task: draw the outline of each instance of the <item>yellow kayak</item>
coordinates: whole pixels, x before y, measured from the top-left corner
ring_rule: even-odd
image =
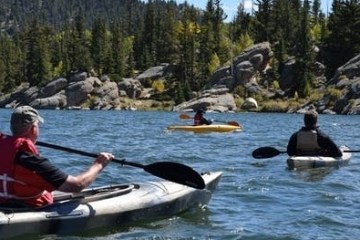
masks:
[[[171,125],[167,127],[168,130],[173,131],[185,131],[197,133],[201,133],[218,132],[226,132],[241,131],[241,127],[239,126],[230,125],[226,124],[213,124],[209,125],[197,125],[199,126],[191,125]]]

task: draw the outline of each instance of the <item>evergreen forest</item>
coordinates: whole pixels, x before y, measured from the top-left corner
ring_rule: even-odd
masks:
[[[99,75],[108,75],[114,81],[120,82],[124,78],[134,77],[140,72],[163,63],[170,63],[173,67],[173,73],[166,82],[167,96],[180,102],[189,99],[188,92],[202,90],[209,82],[209,78],[218,67],[229,64],[229,60],[253,44],[268,41],[273,45],[274,57],[272,63],[272,81],[276,81],[284,63],[291,55],[296,58],[297,87],[296,92],[300,97],[308,97],[313,89],[313,65],[315,61],[325,64],[327,78],[331,77],[338,67],[360,53],[360,0],[333,0],[329,12],[325,13],[321,11],[320,0],[253,0],[257,10],[249,11],[245,10],[242,1],[238,1],[237,12],[233,19],[228,19],[222,7],[221,0],[207,0],[206,9],[198,9],[186,2],[179,4],[172,0],[149,0],[145,2],[136,0],[0,0],[0,95],[10,92],[23,82],[27,82],[32,86],[42,86],[57,77],[64,76],[75,70],[93,72]],[[320,54],[314,55],[314,48],[319,49]]]

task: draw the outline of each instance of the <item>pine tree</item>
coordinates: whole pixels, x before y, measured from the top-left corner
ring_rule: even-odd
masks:
[[[314,76],[312,72],[312,68],[311,67],[314,62],[313,46],[310,35],[309,19],[309,15],[310,5],[308,0],[304,0],[304,4],[301,11],[301,17],[300,30],[298,33],[298,38],[299,40],[296,46],[297,54],[296,53],[297,84],[297,88],[296,90],[301,98],[308,97],[311,93],[313,85]]]
[[[292,1],[284,0],[274,0],[274,23],[275,29],[272,35],[271,42],[276,42],[278,37],[282,36],[283,40],[286,45],[286,48],[290,50],[298,41],[297,37],[297,33],[299,30],[299,25],[301,21],[300,18],[300,0],[290,0]],[[290,54],[296,54],[295,52]]]
[[[29,30],[26,35],[27,35],[26,44],[26,76],[27,80],[30,84],[30,86],[34,86],[41,85],[45,83],[51,79],[51,72],[50,74],[51,67],[49,54],[48,47],[48,37],[45,33],[45,29],[40,26],[36,18],[34,18],[31,25]]]
[[[195,19],[193,8],[189,7],[186,4],[185,6],[183,14],[181,18],[180,39],[180,71],[179,78],[184,84],[184,86],[188,86],[189,90],[199,90],[199,82],[196,81],[196,76],[197,70],[196,72],[197,52],[197,41],[199,30],[199,28],[194,19]],[[185,99],[186,97],[186,91],[185,94]]]
[[[20,79],[22,79],[21,74],[20,76],[21,71],[20,66],[21,68],[22,55],[23,55],[20,49],[12,39],[4,34],[0,32],[0,92],[5,92],[5,93],[9,92],[15,88],[20,83]]]
[[[180,37],[179,39],[180,31],[180,25],[179,21],[175,18],[176,14],[176,4],[170,1],[166,6],[166,10],[163,14],[159,14],[160,19],[159,17],[156,48],[157,50],[157,58],[158,62],[162,63],[166,62],[167,63],[180,63],[179,55],[180,57]]]
[[[313,3],[312,8],[312,12],[315,25],[317,23],[318,23],[321,11],[321,4],[320,0],[314,0]]]
[[[140,67],[144,69],[155,65],[156,61],[156,54],[155,56],[156,51],[155,47],[156,45],[155,28],[156,30],[155,17],[155,4],[153,0],[149,0],[146,9],[144,21],[144,27],[141,38],[141,63]]]
[[[92,65],[90,54],[90,36],[89,32],[85,29],[85,20],[83,15],[81,12],[76,16],[74,25],[72,26],[71,35],[68,42],[66,43],[68,50],[69,63],[72,69],[82,71],[91,71]]]
[[[273,10],[273,0],[257,0],[256,3],[257,1],[258,10],[255,15],[254,28],[254,32],[255,42],[271,41],[271,35],[274,30],[273,29],[274,20],[276,20],[276,18],[271,14],[274,14],[272,8]],[[275,11],[275,15],[276,17],[276,13]]]
[[[92,60],[94,64],[94,69],[98,74],[102,74],[107,65],[108,67],[109,65],[109,47],[108,34],[106,28],[104,19],[96,18],[93,24],[92,35],[91,47],[90,49]]]
[[[214,20],[215,11],[214,4],[212,0],[208,0],[206,10],[204,13],[203,20],[200,29],[199,44],[200,42],[199,53],[199,61],[202,63],[200,71],[203,73],[204,78],[209,78],[210,74],[208,70],[207,65],[210,63],[212,56],[216,51],[216,42],[213,23],[214,25],[213,18]]]
[[[338,67],[342,65],[352,58],[360,52],[360,4],[359,0],[348,0],[346,1],[334,1],[332,7],[332,12],[329,17],[328,30],[329,28],[330,33],[325,41],[325,53],[324,60],[327,66],[327,73],[328,77],[331,77]]]
[[[252,18],[250,14],[245,11],[245,7],[241,2],[237,8],[237,12],[233,21],[229,24],[230,29],[230,33],[231,39],[236,39],[240,37],[241,35],[246,34],[251,34]]]

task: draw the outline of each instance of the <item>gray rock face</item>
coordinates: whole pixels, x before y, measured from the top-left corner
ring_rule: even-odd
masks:
[[[280,84],[280,88],[285,91],[289,89],[294,85],[295,71],[295,58],[290,58],[284,65],[281,74],[279,84]]]
[[[220,68],[212,75],[211,80],[211,85],[213,86],[224,85],[232,91],[236,86],[254,82],[256,84],[256,74],[265,70],[273,54],[269,42],[263,42],[255,45],[247,49],[239,55],[235,57],[232,61],[231,66],[228,66]]]
[[[29,105],[33,106],[35,108],[56,109],[58,109],[65,108],[67,105],[67,98],[65,94],[65,90],[61,90],[61,91],[50,97],[42,98],[38,98],[31,102]]]
[[[27,104],[36,108],[49,109],[78,108],[88,101],[92,97],[95,99],[93,104],[96,104],[96,99],[101,106],[97,109],[102,109],[103,106],[108,107],[119,103],[118,96],[119,98],[119,91],[116,83],[110,81],[108,77],[104,76],[101,80],[95,77],[87,77],[88,73],[76,73],[70,77],[69,80],[62,78],[55,79],[40,89],[37,87],[31,87],[27,84],[24,84],[17,88],[13,93],[0,98],[0,106],[13,108],[20,104]]]
[[[266,69],[273,54],[269,42],[263,42],[255,45],[247,49],[239,55],[232,59],[232,65],[219,68],[211,77],[210,89],[203,91],[197,97],[179,105],[174,107],[174,111],[196,110],[200,108],[205,108],[209,111],[218,111],[223,112],[236,110],[235,100],[232,94],[228,93],[240,85],[245,87],[249,93],[255,93],[261,91],[258,85],[256,78],[257,75]],[[244,108],[253,108],[254,104],[249,102],[249,105],[244,105]]]
[[[40,93],[40,97],[44,98],[52,96],[56,94],[63,89],[68,85],[68,83],[67,79],[63,78],[58,78],[50,82],[45,86],[41,89]]]
[[[149,79],[154,80],[164,77],[170,69],[170,64],[166,63],[164,63],[159,66],[157,66],[150,68],[139,75],[135,78],[138,80],[142,83],[144,83],[145,80]]]
[[[344,96],[335,103],[334,109],[336,113],[347,114],[360,114],[360,63],[360,54],[350,60],[342,66],[338,68],[334,76],[328,83],[328,85],[335,85],[336,88],[343,91]]]
[[[195,111],[199,109],[205,109],[208,111],[226,112],[236,110],[236,104],[234,98],[232,94],[228,93],[229,89],[225,88],[221,88],[217,89],[212,89],[201,92],[199,96],[191,100],[178,105],[174,107],[173,111],[188,111],[190,110]]]
[[[342,66],[338,68],[333,78],[329,80],[328,84],[337,84],[342,78],[344,76],[349,79],[355,79],[360,77],[360,54],[351,59],[346,63]]]
[[[128,97],[129,96],[131,98],[139,98],[142,92],[142,85],[139,80],[135,79],[127,78],[123,79],[124,80],[118,84],[118,87],[120,91],[124,91]]]
[[[94,88],[90,81],[88,81],[84,80],[84,81],[75,82],[71,83],[70,84],[66,89],[67,105],[70,106],[77,106],[81,104],[87,100],[88,96],[88,94],[92,92]]]

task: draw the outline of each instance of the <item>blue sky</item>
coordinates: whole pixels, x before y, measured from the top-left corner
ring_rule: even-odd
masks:
[[[223,9],[228,16],[228,18],[224,21],[231,21],[236,13],[237,9],[237,8],[242,0],[221,0],[222,6]],[[201,9],[205,9],[208,1],[206,0],[187,0],[187,2],[191,5],[193,5]],[[331,9],[332,0],[321,0],[321,6],[322,10],[326,15],[327,11],[330,11]],[[245,1],[245,8],[251,10],[252,0],[244,0]],[[177,3],[181,3],[185,2],[185,0],[176,0]],[[257,2],[255,1],[253,1],[253,2]]]

